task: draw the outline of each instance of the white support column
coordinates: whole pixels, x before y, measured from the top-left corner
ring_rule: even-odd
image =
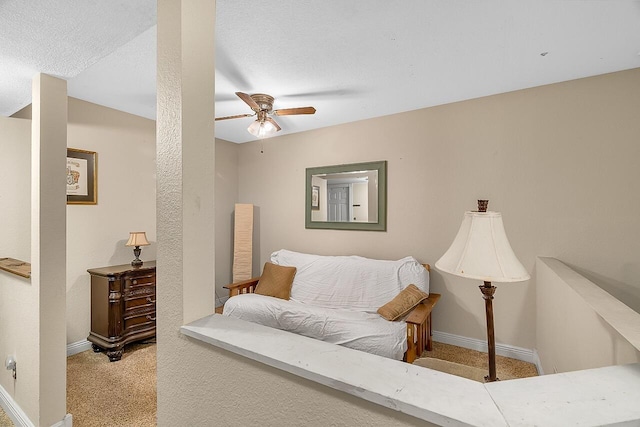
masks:
[[[214,205],[215,139],[214,135],[215,103],[215,77],[214,54],[215,2],[210,0],[182,0],[182,58],[181,62],[182,86],[182,149],[183,167],[182,171],[183,195],[183,268],[184,286],[183,290],[184,302],[183,323],[187,323],[213,313],[215,284]]]
[[[65,172],[67,137],[67,81],[39,73],[33,80],[32,127],[31,248],[31,283],[39,292],[39,404],[39,415],[37,425],[48,426],[60,422],[66,415],[66,208]]]
[[[184,415],[175,410],[179,405],[174,392],[185,380],[182,371],[194,368],[188,365],[191,355],[185,353],[186,339],[178,330],[184,324],[214,312],[214,299],[215,258],[214,249],[214,85],[215,81],[214,52],[215,0],[158,0],[157,133],[157,266],[158,400],[158,425],[170,425]]]

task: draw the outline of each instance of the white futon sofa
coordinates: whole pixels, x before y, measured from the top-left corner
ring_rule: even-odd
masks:
[[[229,285],[230,297],[224,306],[223,314],[248,321],[386,357],[411,362],[426,348],[430,351],[431,341],[430,313],[440,295],[433,294],[419,304],[408,314],[395,321],[386,320],[376,311],[412,284],[424,293],[429,294],[429,266],[421,264],[411,256],[396,261],[376,260],[355,256],[324,256],[298,253],[283,249],[272,253],[270,262],[278,266],[296,267],[289,299],[278,298],[253,293],[259,284],[260,277]]]

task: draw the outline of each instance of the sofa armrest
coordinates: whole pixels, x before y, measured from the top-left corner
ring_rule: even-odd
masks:
[[[437,303],[441,296],[440,294],[430,293],[428,298],[426,299],[412,310],[409,314],[405,320],[407,323],[420,324],[424,323],[427,319],[431,312],[433,308]]]
[[[407,326],[407,343],[408,347],[404,360],[411,364],[417,357],[420,357],[425,348],[430,351],[432,348],[432,338],[431,315],[432,309],[437,303],[441,296],[440,294],[430,293],[429,297],[413,309],[405,319]]]
[[[245,293],[252,293],[254,292],[260,277],[257,277],[234,283],[224,286],[224,288],[229,290],[229,297]]]

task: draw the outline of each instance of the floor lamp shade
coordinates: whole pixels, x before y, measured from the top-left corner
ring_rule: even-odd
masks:
[[[515,282],[527,280],[531,277],[513,252],[506,235],[502,220],[502,215],[498,212],[477,212],[467,211],[464,217],[458,233],[450,247],[446,252],[436,263],[436,267],[440,270],[457,276],[481,280],[487,282]]]
[[[466,211],[458,233],[450,247],[446,252],[435,264],[437,269],[454,275],[483,281],[484,285],[479,286],[481,292],[485,301],[489,366],[489,375],[485,377],[485,381],[490,382],[498,380],[496,373],[495,342],[493,307],[493,301],[496,288],[490,282],[515,282],[528,280],[530,276],[513,252],[506,235],[503,224],[501,214],[497,212],[486,211],[488,200],[478,200],[479,211]]]

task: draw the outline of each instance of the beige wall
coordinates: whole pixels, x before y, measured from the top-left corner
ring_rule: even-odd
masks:
[[[31,121],[4,117],[0,117],[0,139],[2,143],[2,156],[0,156],[0,182],[12,184],[0,186],[0,220],[3,225],[0,229],[0,257],[9,257],[27,261],[30,261],[30,174],[31,168],[30,155]],[[0,277],[13,277],[2,274]]]
[[[235,204],[238,198],[238,145],[227,141],[216,139],[215,146],[215,258],[216,307],[222,303],[220,299],[228,296],[228,291],[222,287],[232,282],[233,247],[233,223]]]
[[[614,284],[629,291],[623,297],[638,293],[640,270],[640,223],[636,218],[640,208],[640,199],[630,190],[640,179],[637,161],[640,156],[640,68],[629,71],[551,85],[264,140],[264,154],[259,143],[241,144],[239,154],[239,203],[253,203],[260,208],[261,258],[263,263],[272,251],[282,248],[325,254],[357,254],[377,258],[399,258],[409,254],[433,266],[454,238],[465,210],[475,210],[477,198],[488,198],[490,210],[501,211],[512,247],[529,272],[534,272],[535,256],[552,256],[574,266],[598,273],[601,285]],[[305,167],[379,160],[388,160],[388,232],[309,230],[304,229]],[[485,340],[484,304],[475,282],[432,271],[432,291],[444,294],[434,313],[435,330]],[[497,342],[528,348],[535,348],[535,276],[527,283],[499,284],[494,303]],[[630,297],[622,300],[640,311],[640,303]]]
[[[536,263],[537,333],[537,350],[544,374],[590,369],[614,365],[640,362],[640,351],[629,340],[640,346],[640,314],[624,306],[597,286],[559,261],[551,258],[538,258]]]
[[[13,381],[11,371],[5,370],[3,364],[0,370],[0,384],[12,397],[31,420],[36,420],[38,415],[38,400],[31,396],[38,396],[38,333],[24,333],[24,331],[39,331],[38,314],[38,289],[31,285],[31,280],[0,271],[0,360],[4,361],[8,354],[15,356],[20,370],[20,381]],[[31,173],[31,121],[19,119],[0,117],[0,138],[3,154],[0,158],[0,181],[12,184],[0,186],[0,219],[3,225],[0,229],[0,257],[9,257],[31,262]]]

